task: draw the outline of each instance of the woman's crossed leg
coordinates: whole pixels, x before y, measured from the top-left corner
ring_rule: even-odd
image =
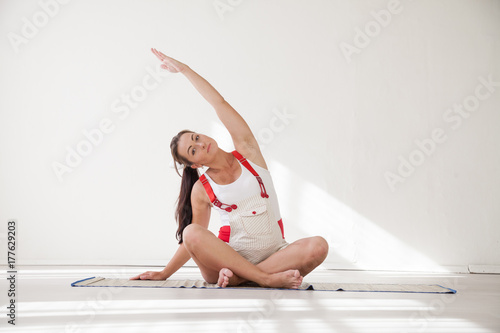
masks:
[[[254,265],[240,255],[226,243],[219,239],[211,232],[202,226],[191,224],[185,228],[183,235],[184,244],[188,252],[199,267],[204,279],[210,283],[216,283],[222,287],[238,285],[247,281],[252,281],[264,287],[288,288],[295,289],[301,285],[303,277],[309,273],[324,261],[328,252],[328,243],[321,237],[313,237],[301,239],[291,244],[284,249],[275,253],[261,263]]]

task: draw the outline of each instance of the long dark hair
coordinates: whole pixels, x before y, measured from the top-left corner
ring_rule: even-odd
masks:
[[[178,144],[181,136],[186,133],[194,133],[193,131],[187,130],[183,130],[173,137],[170,146],[172,156],[174,160],[174,166],[177,172],[182,178],[180,193],[177,202],[177,207],[175,213],[175,218],[178,224],[178,228],[176,234],[178,240],[181,245],[183,241],[183,231],[185,227],[192,223],[192,215],[191,194],[193,186],[199,178],[199,175],[197,169],[191,168],[192,163],[178,154]],[[182,176],[181,176],[177,167],[177,163],[184,165]]]

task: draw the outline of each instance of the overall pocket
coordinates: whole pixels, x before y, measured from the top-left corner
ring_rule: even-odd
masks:
[[[267,205],[262,205],[247,211],[241,212],[240,218],[241,218],[243,228],[248,235],[267,235],[271,233],[271,223],[269,214],[267,209]]]

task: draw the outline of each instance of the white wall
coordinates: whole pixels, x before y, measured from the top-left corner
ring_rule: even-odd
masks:
[[[17,255],[19,264],[166,264],[176,248],[173,213],[180,180],[170,166],[169,142],[172,136],[185,127],[214,136],[228,150],[232,148],[213,111],[182,76],[162,72],[152,79],[158,60],[148,51],[152,46],[184,62],[204,76],[242,114],[259,137],[278,190],[288,241],[319,233],[329,240],[331,248],[327,268],[465,270],[468,265],[500,265],[500,177],[499,84],[486,91],[479,78],[500,81],[500,3],[496,1],[263,1],[184,1],[71,1],[66,4],[51,1],[8,1],[0,3],[0,47],[2,58],[0,65],[0,218],[4,245],[8,218],[18,220]],[[93,150],[59,180],[53,168],[54,161],[66,165],[67,149],[79,147]],[[86,146],[84,132],[101,126],[109,131],[97,145]],[[133,93],[139,101],[129,109],[122,98]],[[463,117],[449,108],[469,102]],[[425,140],[429,155],[420,152],[415,140]],[[214,214],[211,229],[217,231],[219,219]],[[411,170],[400,158],[419,164]],[[389,172],[396,181],[391,187],[386,178]],[[433,131],[441,140],[432,147]],[[2,263],[6,262],[5,251],[0,251]],[[359,32],[368,28],[369,37]]]

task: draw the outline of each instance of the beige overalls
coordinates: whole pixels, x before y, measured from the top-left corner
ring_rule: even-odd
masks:
[[[222,203],[218,200],[204,174],[200,179],[213,205],[228,212],[230,228],[230,234],[229,239],[219,236],[223,240],[227,241],[230,246],[242,256],[252,263],[257,264],[268,258],[271,255],[284,248],[288,245],[283,236],[282,230],[275,217],[270,202],[269,198],[261,178],[244,157],[240,155],[237,151],[232,151],[233,155],[254,175],[259,183],[262,193],[251,196],[234,204],[226,204]]]

